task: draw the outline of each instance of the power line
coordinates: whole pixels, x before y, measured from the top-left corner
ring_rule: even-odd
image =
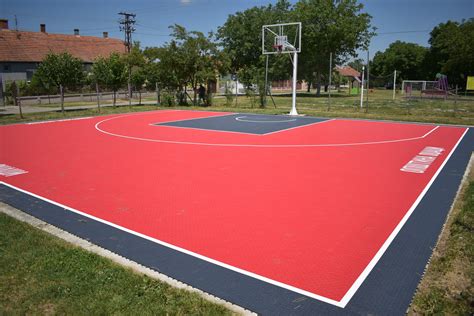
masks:
[[[397,34],[414,33],[428,33],[432,31],[430,30],[411,30],[407,31],[399,31],[385,32],[377,33],[377,35]]]

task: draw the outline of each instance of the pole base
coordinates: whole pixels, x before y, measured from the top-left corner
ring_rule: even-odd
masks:
[[[289,115],[294,116],[298,116],[299,114],[297,112],[296,108],[292,108],[292,109],[289,114]]]

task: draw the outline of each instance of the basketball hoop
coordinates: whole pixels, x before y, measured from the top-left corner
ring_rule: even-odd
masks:
[[[273,45],[273,47],[276,53],[281,54],[283,50],[283,45]]]
[[[292,86],[292,108],[289,114],[292,115],[298,115],[296,108],[296,91],[297,69],[297,54],[301,52],[301,22],[294,22],[292,23],[285,23],[266,25],[262,25],[262,54],[268,55],[275,54],[288,54],[292,60],[293,67]],[[267,55],[266,72],[268,71],[268,57]]]

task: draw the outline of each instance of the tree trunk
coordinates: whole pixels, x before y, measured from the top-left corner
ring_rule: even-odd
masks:
[[[96,83],[96,94],[97,100],[98,110],[99,114],[101,112],[100,103],[99,85],[100,84]]]
[[[310,80],[307,84],[307,92],[310,93],[311,91],[311,86],[312,82]]]
[[[139,105],[141,105],[142,99],[141,89],[138,90],[139,96]]]
[[[321,94],[321,76],[320,72],[317,72],[316,76],[317,80],[317,89],[316,96],[318,96],[318,98]]]
[[[115,109],[116,105],[116,90],[113,90],[113,106]]]
[[[193,103],[195,107],[197,104],[197,87],[193,85]]]

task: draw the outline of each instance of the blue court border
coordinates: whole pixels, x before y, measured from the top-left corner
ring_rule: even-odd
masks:
[[[4,184],[0,184],[0,200],[31,215],[93,243],[185,283],[221,298],[261,314],[276,315],[314,315],[391,314],[403,315],[409,305],[429,259],[454,198],[474,148],[474,129],[470,128],[459,145],[413,213],[377,264],[344,309],[267,283],[166,247],[70,211],[12,188]]]

